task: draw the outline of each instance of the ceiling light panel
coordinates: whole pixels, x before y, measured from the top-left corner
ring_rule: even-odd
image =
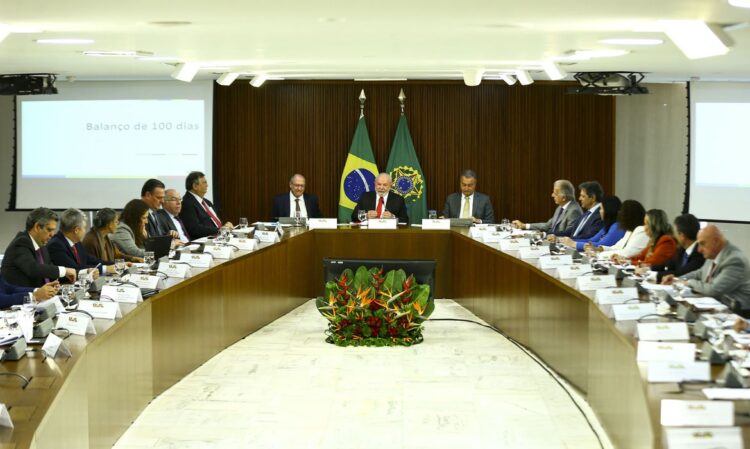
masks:
[[[729,50],[728,44],[728,40],[718,34],[723,34],[716,27],[712,27],[702,21],[693,20],[679,21],[664,20],[659,22],[665,33],[672,41],[685,55],[689,59],[698,59],[726,54]]]

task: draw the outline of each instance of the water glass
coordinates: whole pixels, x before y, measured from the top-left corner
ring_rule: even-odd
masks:
[[[294,216],[294,223],[297,227],[301,225],[301,211],[295,211]]]
[[[144,254],[144,262],[146,265],[146,271],[150,270],[153,265],[155,261],[155,256],[153,251],[146,251]]]
[[[248,221],[249,220],[245,217],[241,217],[239,218],[238,227],[241,228],[247,228],[249,224]]]
[[[500,230],[504,232],[511,232],[512,229],[511,226],[509,219],[505,218],[504,217],[501,221],[501,225]]]
[[[367,212],[364,210],[358,210],[358,216],[357,214],[360,223],[366,222],[365,221],[367,217]]]
[[[437,219],[437,211],[435,210],[429,210],[428,213],[428,219],[432,220]]]
[[[124,259],[115,259],[115,264],[114,264],[117,277],[120,278],[127,268],[127,267],[126,263]]]

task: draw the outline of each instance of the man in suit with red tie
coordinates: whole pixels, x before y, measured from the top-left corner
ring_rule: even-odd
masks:
[[[19,232],[6,249],[0,270],[3,277],[7,282],[15,286],[36,288],[63,277],[68,278],[71,282],[75,281],[77,272],[74,268],[52,264],[46,245],[55,233],[59,218],[55,212],[47,208],[42,207],[34,210],[27,216],[25,231]]]
[[[194,171],[188,174],[185,183],[187,191],[183,198],[182,207],[179,216],[184,224],[190,237],[193,239],[216,235],[222,227],[232,228],[234,227],[231,222],[222,223],[211,202],[205,198],[208,188],[208,184],[204,174],[202,172]]]
[[[178,243],[185,243],[190,241],[190,234],[179,216],[182,209],[182,198],[176,189],[166,189],[165,196],[163,204],[163,208],[156,213],[158,219],[164,227],[176,234],[178,239]]]
[[[86,269],[91,273],[94,279],[98,278],[100,273],[115,273],[113,261],[104,261],[88,254],[81,242],[86,234],[86,218],[82,211],[75,209],[68,209],[60,214],[60,231],[48,242],[47,247],[52,264],[71,267],[78,271]]]
[[[352,213],[352,222],[358,221],[358,210],[366,210],[368,219],[381,218],[398,218],[398,222],[409,223],[408,214],[405,202],[401,196],[396,193],[391,191],[392,181],[391,176],[386,173],[381,173],[375,180],[375,192],[365,192],[361,195],[357,204]]]

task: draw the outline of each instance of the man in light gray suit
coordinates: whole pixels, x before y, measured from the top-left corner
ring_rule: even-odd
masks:
[[[698,251],[703,254],[706,260],[702,268],[686,274],[681,277],[694,292],[715,298],[734,309],[750,309],[750,264],[747,258],[738,247],[728,242],[716,225],[709,225],[699,232],[697,237]],[[666,276],[662,279],[662,283],[671,284],[675,279],[671,276]]]
[[[477,176],[474,171],[467,169],[460,174],[460,184],[461,192],[452,193],[446,199],[443,211],[442,218],[472,218],[474,223],[495,223],[494,211],[489,196],[480,192],[476,192]]]
[[[557,207],[553,215],[547,222],[533,223],[524,223],[516,219],[512,223],[517,229],[529,229],[542,231],[551,234],[555,234],[557,230],[562,230],[566,229],[574,223],[583,213],[581,208],[575,200],[575,189],[572,183],[567,180],[557,180],[553,185],[553,190],[551,196]]]

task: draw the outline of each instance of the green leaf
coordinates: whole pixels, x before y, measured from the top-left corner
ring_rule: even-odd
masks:
[[[392,270],[386,273],[385,280],[383,284],[382,288],[390,291],[392,295],[402,291],[403,283],[406,278],[405,272],[401,269],[397,270]]]
[[[353,288],[358,291],[359,290],[365,290],[369,288],[372,284],[371,275],[367,268],[361,265],[357,270],[354,276],[354,281]]]
[[[430,294],[430,290],[429,285],[423,284],[415,286],[414,290],[412,294],[413,301],[419,302],[419,304],[422,309],[426,309]]]

